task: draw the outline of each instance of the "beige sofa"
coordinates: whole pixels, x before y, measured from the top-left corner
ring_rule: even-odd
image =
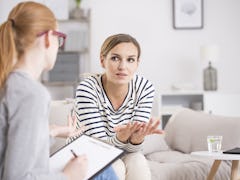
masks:
[[[206,140],[208,135],[223,135],[223,140],[222,149],[224,150],[236,147],[240,147],[240,117],[233,118],[229,117],[217,116],[195,111],[188,109],[181,109],[171,117],[165,129],[165,135],[153,135],[146,138],[144,146],[143,152],[148,160],[152,175],[152,180],[206,180],[213,162],[211,159],[192,155],[190,153],[194,151],[203,151],[207,150],[207,144]],[[215,177],[216,180],[226,180],[230,178],[231,165],[231,161],[223,161],[220,165]]]
[[[188,109],[181,109],[171,117],[165,129],[165,135],[152,135],[147,137],[144,143],[144,147],[142,151],[148,160],[152,175],[152,180],[205,180],[209,172],[213,162],[213,160],[206,158],[193,156],[189,154],[194,151],[200,151],[207,150],[207,144],[206,139],[208,135],[223,135],[223,149],[230,149],[237,146],[240,146],[240,117],[234,118],[210,115],[202,112],[199,112]],[[72,103],[71,99],[66,101],[55,101],[51,104],[50,123],[66,124],[67,115],[72,107]],[[227,161],[222,162],[216,175],[216,180],[226,180],[230,178],[231,162]],[[65,140],[61,139],[57,139],[51,148],[51,152],[53,152],[65,143]]]

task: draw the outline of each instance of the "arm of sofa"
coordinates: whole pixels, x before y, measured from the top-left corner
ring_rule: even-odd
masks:
[[[50,105],[49,120],[49,124],[66,125],[67,125],[67,118],[70,112],[73,107],[73,100],[71,99],[65,99],[67,100],[62,100],[52,101]],[[66,141],[66,139],[64,138],[52,138],[51,142],[50,153],[52,153],[54,152],[64,145],[65,145]]]
[[[153,134],[146,136],[144,142],[143,141],[143,146],[142,153],[145,155],[149,154],[154,152],[165,151],[169,150],[169,147],[166,142],[164,136],[166,135],[162,134]]]
[[[240,122],[240,117],[230,117],[213,115],[202,112],[192,110],[187,108],[183,108],[183,109],[172,116],[166,126],[165,131],[166,134],[165,137],[167,143],[171,149],[177,150],[185,153],[189,153],[195,151],[207,150],[207,135],[222,135],[223,139],[222,146],[223,150],[233,148],[240,145],[240,138],[239,134]]]

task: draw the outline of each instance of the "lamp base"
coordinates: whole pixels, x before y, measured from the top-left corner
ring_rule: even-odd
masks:
[[[216,91],[217,89],[217,71],[216,69],[212,67],[211,62],[209,62],[209,65],[206,69],[205,67],[203,74],[204,72],[204,83],[203,81],[204,86],[204,90],[209,91]]]

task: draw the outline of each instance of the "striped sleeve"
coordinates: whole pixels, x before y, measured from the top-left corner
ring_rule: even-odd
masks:
[[[149,81],[146,79],[142,77],[138,77],[135,82],[137,98],[137,102],[135,108],[134,120],[140,121],[143,122],[148,122],[150,118],[153,104],[155,90],[153,84]]]

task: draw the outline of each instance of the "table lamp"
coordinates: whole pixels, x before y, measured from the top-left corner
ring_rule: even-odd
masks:
[[[219,50],[217,46],[215,45],[204,45],[206,46],[202,46],[200,50],[201,58],[203,60],[208,62],[208,67],[206,67],[203,71],[203,84],[204,90],[209,91],[216,91],[217,89],[217,70],[212,65],[212,63],[217,61],[218,60]]]

